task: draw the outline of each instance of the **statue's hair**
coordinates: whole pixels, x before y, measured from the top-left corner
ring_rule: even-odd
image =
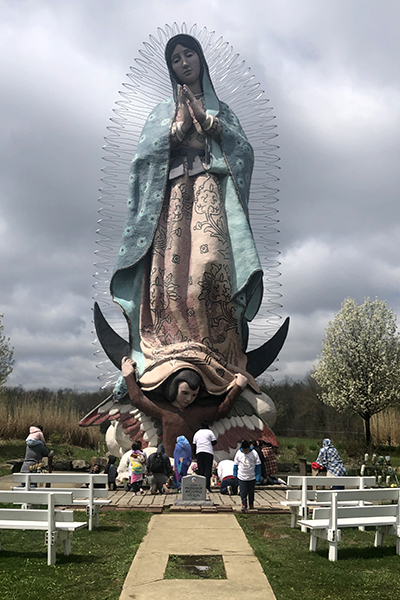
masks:
[[[176,398],[178,391],[179,384],[182,382],[186,382],[193,391],[201,387],[203,382],[201,376],[195,371],[191,369],[183,369],[170,376],[166,382],[165,386],[164,391],[165,396],[168,401],[173,402]]]

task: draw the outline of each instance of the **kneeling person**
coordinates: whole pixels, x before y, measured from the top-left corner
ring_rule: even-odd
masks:
[[[158,492],[168,494],[169,492],[167,485],[166,486],[169,477],[172,473],[172,469],[169,457],[165,452],[164,444],[159,444],[157,451],[149,456],[147,460],[147,467],[152,476],[150,483],[151,487],[150,489],[152,494],[156,494]]]
[[[239,483],[238,478],[234,474],[234,460],[222,460],[218,465],[218,477],[221,483],[220,489],[220,493],[223,494],[235,495],[238,493],[238,489]]]

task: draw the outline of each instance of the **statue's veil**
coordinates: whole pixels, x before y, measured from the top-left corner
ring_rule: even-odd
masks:
[[[163,51],[169,38],[181,33],[192,35],[201,43],[218,98],[226,102],[237,115],[255,153],[255,161],[250,194],[249,209],[252,229],[264,274],[264,294],[261,309],[250,326],[249,350],[261,345],[276,332],[280,317],[277,311],[280,307],[279,254],[277,243],[273,238],[277,232],[276,188],[278,163],[274,117],[260,84],[245,63],[227,42],[205,28],[200,29],[194,24],[189,30],[184,22],[180,27],[175,22],[172,27],[168,25],[157,30],[157,36],[150,35],[127,75],[128,79],[119,93],[121,98],[116,104],[104,145],[106,166],[102,170],[103,174],[96,245],[94,298],[107,320],[116,332],[128,340],[127,324],[120,310],[112,301],[109,290],[109,285],[121,239],[125,220],[130,164],[140,137],[140,133],[148,115],[155,105],[172,95],[171,85]],[[119,374],[105,355],[99,342],[95,340],[95,354],[98,358],[99,379],[105,387],[114,384]]]

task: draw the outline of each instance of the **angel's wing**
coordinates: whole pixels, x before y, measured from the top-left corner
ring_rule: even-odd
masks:
[[[162,430],[161,426],[161,422],[147,415],[132,405],[128,398],[126,397],[119,401],[110,396],[91,411],[80,421],[80,426],[86,427],[89,426],[99,425],[108,420],[110,421],[117,420],[121,425],[123,430],[129,437],[132,441],[137,440],[141,440],[143,449],[149,446],[157,447]]]

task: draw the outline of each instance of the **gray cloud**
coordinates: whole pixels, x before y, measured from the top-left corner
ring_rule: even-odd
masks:
[[[199,15],[209,28],[229,41],[251,67],[270,100],[276,116],[280,160],[279,186],[282,316],[290,315],[292,322],[288,339],[280,357],[274,377],[302,378],[316,361],[325,327],[348,295],[362,302],[365,296],[384,299],[396,312],[400,312],[398,247],[399,231],[399,52],[398,23],[400,8],[397,2],[387,1],[383,4],[363,0],[329,3],[288,0],[243,3],[239,0],[204,0]],[[95,389],[100,383],[91,323],[98,202],[103,138],[126,73],[148,35],[172,21],[192,23],[192,4],[185,2],[153,0],[139,4],[123,0],[71,0],[54,4],[43,0],[33,3],[0,1],[0,75],[2,83],[0,186],[0,312],[4,313],[3,325],[15,348],[16,365],[8,384],[36,387]]]

